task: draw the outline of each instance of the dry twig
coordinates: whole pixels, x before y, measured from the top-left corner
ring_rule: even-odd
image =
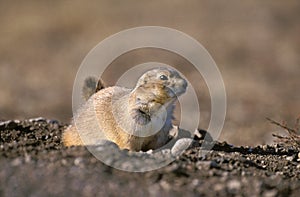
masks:
[[[294,128],[289,127],[285,122],[281,123],[280,123],[269,118],[266,119],[269,121],[273,124],[282,128],[286,131],[287,131],[288,135],[286,136],[284,136],[276,134],[272,134],[273,136],[277,138],[276,142],[282,143],[290,146],[293,145],[300,147],[300,115],[296,120]]]

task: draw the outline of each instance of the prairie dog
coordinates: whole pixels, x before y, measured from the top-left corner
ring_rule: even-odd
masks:
[[[118,145],[121,149],[128,149],[132,151],[146,151],[150,149],[156,149],[166,144],[170,139],[170,131],[173,127],[172,123],[174,107],[174,103],[179,96],[186,92],[187,85],[187,81],[179,75],[176,70],[169,68],[157,68],[145,72],[139,79],[134,89],[130,89],[116,86],[101,89],[90,97],[87,101],[78,111],[74,117],[72,125],[65,130],[63,136],[63,141],[66,146],[79,145],[95,145],[100,139],[107,139],[112,141]]]

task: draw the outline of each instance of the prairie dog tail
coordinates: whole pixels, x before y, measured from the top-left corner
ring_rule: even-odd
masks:
[[[99,81],[96,77],[90,76],[85,79],[84,84],[82,90],[82,94],[85,100],[87,101],[92,95],[100,90],[105,88],[105,85],[101,78]]]

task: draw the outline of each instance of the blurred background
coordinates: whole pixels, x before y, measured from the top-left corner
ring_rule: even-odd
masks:
[[[82,61],[89,51],[104,38],[128,28],[149,25],[170,27],[186,33],[198,40],[209,52],[217,64],[223,77],[227,94],[227,117],[220,139],[236,145],[253,145],[265,143],[273,143],[271,133],[279,130],[266,121],[267,117],[292,124],[300,113],[300,35],[300,1],[279,1],[273,0],[261,1],[257,0],[244,2],[237,0],[228,1],[176,0],[153,1],[135,0],[125,0],[89,1],[84,3],[78,0],[56,1],[0,1],[0,120],[15,119],[23,119],[42,116],[68,123],[72,116],[72,88],[76,73]],[[184,59],[166,51],[146,49],[128,53],[116,59],[103,77],[109,84],[113,84],[120,71],[146,61],[158,61],[177,66],[187,75],[194,74]],[[201,112],[200,127],[206,129],[208,124],[210,113],[210,98],[205,84],[200,76],[195,76],[196,80],[192,82],[199,97]]]

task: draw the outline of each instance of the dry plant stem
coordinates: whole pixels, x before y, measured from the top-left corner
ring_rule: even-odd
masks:
[[[284,143],[288,145],[295,145],[300,146],[300,138],[299,131],[300,115],[296,120],[296,122],[294,128],[291,128],[286,125],[286,123],[280,123],[269,118],[266,119],[271,122],[271,123],[280,127],[284,129],[288,132],[289,135],[287,136],[283,136],[276,134],[271,134],[275,137],[278,138],[278,142],[280,142]]]

